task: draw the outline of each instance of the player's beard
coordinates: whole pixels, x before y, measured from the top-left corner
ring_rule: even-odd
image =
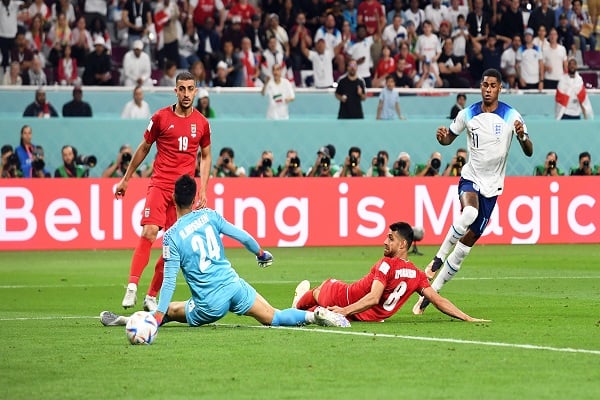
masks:
[[[184,100],[182,100],[179,102],[179,106],[182,111],[186,112],[190,110],[193,106],[193,101],[189,100],[188,106],[184,104]]]

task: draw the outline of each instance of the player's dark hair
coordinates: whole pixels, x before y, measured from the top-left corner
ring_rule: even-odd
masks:
[[[192,76],[192,73],[188,71],[184,71],[177,74],[176,79],[176,84],[180,81],[190,80],[195,81],[195,78],[193,74]]]
[[[497,70],[493,68],[492,68],[485,70],[483,74],[482,75],[482,83],[485,77],[494,77],[499,82],[497,83],[502,83],[502,77],[501,73]]]
[[[395,232],[401,237],[407,241],[407,248],[410,248],[414,240],[414,233],[411,225],[405,222],[397,222],[390,225],[389,228],[392,232]]]
[[[195,179],[188,175],[182,175],[175,183],[174,195],[174,199],[177,206],[181,208],[185,208],[190,207],[193,203],[196,195],[197,187]]]

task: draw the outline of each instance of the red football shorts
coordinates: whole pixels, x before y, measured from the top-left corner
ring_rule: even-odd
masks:
[[[156,225],[165,230],[174,224],[177,218],[175,205],[172,196],[172,191],[164,190],[153,186],[149,186],[148,189],[144,208],[142,212],[141,225]]]
[[[327,279],[321,286],[320,291],[318,297],[318,304],[323,307],[334,306],[344,307],[350,304],[348,296],[348,284],[344,282],[334,279]]]

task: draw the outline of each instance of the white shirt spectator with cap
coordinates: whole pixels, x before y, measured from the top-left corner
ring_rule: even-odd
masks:
[[[144,44],[140,39],[133,42],[132,49],[125,54],[123,61],[123,72],[124,86],[134,86],[139,85],[147,87],[150,86],[154,86],[151,77],[152,66],[150,58],[147,53],[143,52]]]

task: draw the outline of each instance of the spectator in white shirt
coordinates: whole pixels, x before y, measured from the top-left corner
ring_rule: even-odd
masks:
[[[294,90],[290,81],[282,77],[282,65],[275,64],[272,68],[273,80],[266,76],[266,81],[261,91],[262,95],[268,97],[268,106],[266,115],[267,119],[274,120],[285,120],[289,119],[289,111],[288,104],[294,100],[295,98]]]
[[[544,89],[556,89],[559,81],[564,74],[567,73],[567,52],[564,46],[558,43],[558,34],[556,28],[550,28],[549,39],[549,46],[544,50],[543,55],[545,75],[544,76]]]
[[[312,65],[314,85],[316,89],[319,89],[332,87],[334,82],[333,77],[333,68],[332,61],[335,55],[331,50],[326,47],[325,38],[320,38],[315,45],[315,50],[309,50],[303,40],[301,43],[301,49],[305,57],[311,61]],[[340,47],[338,44],[335,51],[339,51]]]
[[[423,34],[418,36],[417,42],[415,48],[415,53],[422,65],[426,59],[431,60],[432,68],[437,71],[437,60],[441,54],[441,45],[436,34],[433,33],[433,28],[431,22],[426,20],[423,24]]]
[[[509,89],[518,89],[518,84],[516,68],[516,57],[518,50],[521,46],[522,43],[521,38],[517,33],[513,38],[511,46],[504,51],[501,56],[501,71],[503,76],[503,80],[508,84]]]
[[[392,23],[384,28],[382,35],[382,38],[385,44],[389,47],[392,52],[392,54],[396,54],[399,50],[400,44],[408,39],[407,29],[402,25],[402,18],[400,14],[396,14],[393,18]]]
[[[372,87],[371,73],[371,69],[373,66],[373,62],[371,54],[371,47],[374,41],[372,36],[367,36],[367,29],[365,25],[358,25],[357,30],[357,38],[355,43],[349,48],[348,55],[357,62],[357,75],[364,80],[367,88]]]
[[[434,32],[438,32],[440,27],[441,22],[444,20],[448,20],[448,10],[446,6],[441,4],[441,0],[432,0],[431,3],[426,6],[424,10],[426,20],[429,20],[432,24]]]
[[[142,87],[138,85],[135,88],[133,92],[133,99],[128,102],[124,107],[121,114],[121,118],[128,119],[147,119],[151,117],[150,109],[148,103],[144,99],[144,95]]]
[[[143,52],[144,44],[140,39],[133,42],[132,49],[125,54],[123,62],[124,86],[153,86],[151,75],[152,66],[150,58],[147,53]]]

